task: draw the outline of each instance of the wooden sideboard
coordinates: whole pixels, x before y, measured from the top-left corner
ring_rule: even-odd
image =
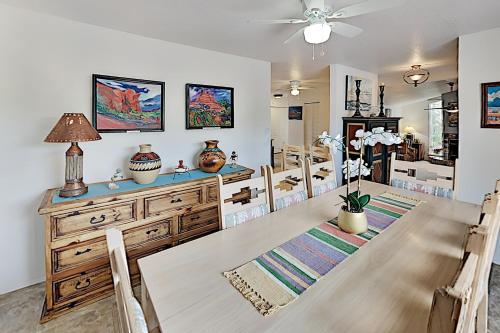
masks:
[[[105,228],[113,227],[121,230],[123,234],[130,274],[133,285],[140,283],[140,275],[137,265],[137,259],[216,231],[220,230],[220,220],[218,210],[218,190],[216,176],[194,169],[188,174],[177,175],[171,174],[160,175],[155,183],[148,185],[140,185],[128,180],[118,182],[120,189],[110,191],[107,187],[108,182],[103,183],[89,184],[89,193],[75,198],[62,198],[58,196],[58,189],[47,190],[38,212],[44,218],[45,230],[46,297],[40,322],[45,322],[70,310],[96,301],[106,297],[113,293],[113,286],[105,235]],[[239,166],[235,168],[226,165],[220,172],[226,184],[250,178],[254,170]]]
[[[372,169],[371,175],[366,177],[364,179],[383,184],[388,184],[389,180],[391,153],[396,151],[397,145],[386,146],[378,142],[374,147],[366,146],[363,155],[363,159]],[[360,118],[352,117],[343,117],[343,135],[347,138],[347,142],[349,142],[356,139],[355,134],[357,130],[361,129],[365,131],[370,131],[374,128],[379,127],[384,127],[385,130],[389,130],[395,133],[399,133],[399,117],[364,117]],[[352,149],[350,149],[349,154],[351,159],[355,160],[355,159],[359,158],[359,152]],[[343,157],[345,162],[346,157],[344,152]]]

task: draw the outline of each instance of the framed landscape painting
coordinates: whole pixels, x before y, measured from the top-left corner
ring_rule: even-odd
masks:
[[[493,82],[489,83],[482,83],[482,104],[481,127],[484,128],[500,128],[500,82]]]
[[[288,110],[288,119],[291,120],[302,120],[302,116],[303,108],[302,106],[290,106]]]
[[[186,84],[186,129],[200,129],[209,127],[230,128],[234,128],[234,88],[194,84]]]
[[[355,76],[350,75],[346,75],[346,89],[345,106],[345,110],[355,111],[356,107],[356,87],[355,80],[361,80],[360,91],[360,111],[371,111],[372,97],[372,81],[367,79]]]
[[[165,86],[164,82],[117,77],[93,74],[93,126],[100,132],[123,132],[136,131],[145,132],[164,131],[164,102]]]

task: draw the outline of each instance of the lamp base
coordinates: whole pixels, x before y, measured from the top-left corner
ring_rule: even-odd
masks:
[[[83,181],[83,152],[79,146],[77,142],[72,142],[70,148],[66,152],[65,184],[63,188],[60,190],[59,195],[61,197],[73,197],[78,196],[84,194],[88,192],[88,188]]]
[[[88,187],[82,180],[81,182],[75,183],[66,183],[64,187],[59,191],[59,196],[62,197],[73,197],[82,195],[88,192]]]

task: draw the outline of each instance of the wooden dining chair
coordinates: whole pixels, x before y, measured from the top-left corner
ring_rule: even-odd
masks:
[[[315,145],[311,145],[310,147],[309,145],[309,150],[308,155],[311,160],[312,165],[313,164],[317,163],[321,163],[332,160],[332,155],[328,146],[321,145],[317,146]]]
[[[295,169],[282,171],[280,172],[274,173],[272,168],[268,165],[264,167],[266,171],[270,196],[270,201],[271,211],[276,211],[288,207],[306,200],[308,199],[305,172],[303,165],[303,161],[299,159],[299,167]]]
[[[478,224],[469,228],[469,237],[467,242],[466,251],[478,254],[478,263],[474,279],[471,300],[471,304],[467,314],[467,332],[487,333],[488,309],[489,279],[500,226],[500,194],[487,194],[483,202],[481,216]]]
[[[115,291],[116,301],[118,313],[118,317],[119,329],[121,333],[147,333],[148,329],[142,309],[137,299],[134,297],[130,279],[122,233],[118,230],[113,228],[106,230],[106,237]]]
[[[396,159],[396,153],[392,153],[391,157],[390,178],[390,185],[395,187],[417,192],[420,192],[437,196],[451,199],[455,198],[457,192],[456,173],[456,167],[458,160],[455,161],[455,167],[432,164],[426,161],[410,162]]]
[[[306,158],[306,171],[305,169],[306,176],[307,192],[309,198],[315,197],[327,192],[334,190],[338,187],[337,183],[335,167],[334,160],[332,159],[321,163],[313,164],[311,158]]]
[[[474,253],[469,253],[455,280],[448,286],[441,288],[435,289],[428,322],[427,333],[469,333],[467,330],[467,312],[470,305],[470,301],[475,273],[478,262],[478,256]]]
[[[292,145],[284,144],[283,147],[281,166],[282,166],[282,171],[294,169],[299,168],[299,160],[305,160],[305,151],[304,146]]]
[[[264,174],[260,177],[250,179],[228,184],[224,184],[221,174],[217,176],[218,180],[219,194],[219,215],[221,218],[221,229],[231,228],[267,214],[270,212],[270,206],[269,193],[267,179],[267,169],[263,169]]]

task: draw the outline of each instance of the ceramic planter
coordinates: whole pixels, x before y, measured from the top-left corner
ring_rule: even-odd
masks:
[[[368,228],[367,218],[365,212],[358,213],[348,212],[341,208],[338,218],[338,224],[341,229],[346,232],[352,234],[358,234],[366,232]]]
[[[158,176],[161,168],[161,160],[159,156],[155,153],[151,151],[151,144],[142,144],[138,153],[135,154],[131,159],[129,163],[129,168],[132,174],[133,178],[136,183],[143,184],[149,184],[154,182]]]
[[[226,161],[226,157],[223,151],[218,148],[219,140],[209,140],[205,141],[206,147],[199,156],[198,160],[199,164],[199,168],[203,171],[210,173],[216,173],[225,165]]]

